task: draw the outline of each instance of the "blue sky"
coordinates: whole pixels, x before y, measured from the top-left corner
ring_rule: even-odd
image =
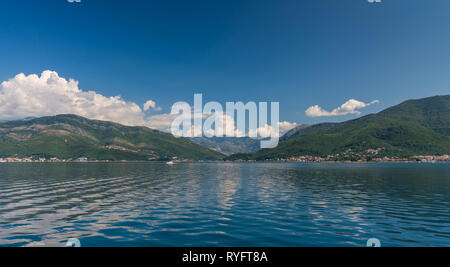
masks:
[[[193,93],[203,93],[205,101],[280,101],[281,120],[302,123],[315,123],[325,121],[344,121],[358,115],[318,118],[309,118],[304,114],[307,108],[316,104],[330,111],[352,98],[368,103],[376,99],[380,102],[362,110],[362,115],[378,111],[408,99],[450,93],[450,15],[450,0],[385,0],[381,3],[370,4],[365,0],[178,0],[152,1],[84,0],[80,3],[70,3],[65,0],[16,0],[0,2],[0,81],[6,81],[19,73],[38,74],[45,70],[57,71],[61,77],[76,79],[83,90],[92,90],[104,96],[121,95],[124,99],[141,105],[150,98],[163,108],[162,113],[168,113],[172,104],[178,101],[193,101]]]

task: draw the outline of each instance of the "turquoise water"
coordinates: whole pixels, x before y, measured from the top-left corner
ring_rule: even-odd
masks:
[[[160,163],[124,163],[18,164],[0,164],[0,246],[63,246],[69,238],[79,238],[83,246],[364,246],[369,238],[378,238],[384,246],[450,246],[450,164],[308,164],[286,163],[184,163],[171,166]]]

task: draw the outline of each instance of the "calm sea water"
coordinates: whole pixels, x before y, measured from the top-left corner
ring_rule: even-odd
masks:
[[[450,246],[450,164],[327,164],[263,163],[252,164],[212,163],[184,163],[171,166],[160,163],[75,163],[71,164],[0,164],[0,246],[63,246],[69,238],[79,238],[83,246],[364,246],[369,238],[379,238],[384,246]]]

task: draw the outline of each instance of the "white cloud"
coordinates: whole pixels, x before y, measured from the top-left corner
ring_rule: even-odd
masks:
[[[63,78],[59,77],[58,73],[51,71],[45,71],[39,76],[34,74],[26,76],[25,74],[18,74],[13,78],[0,84],[0,119],[14,119],[32,116],[48,116],[60,114],[74,114],[91,119],[106,120],[120,123],[126,125],[146,125],[145,115],[141,108],[136,103],[124,101],[120,96],[110,97],[106,97],[93,91],[84,91],[78,88],[78,82],[72,79],[67,80]]]
[[[267,124],[263,127],[258,128],[257,131],[258,136],[262,137],[263,138],[267,138],[271,136],[275,138],[278,138],[282,136],[287,132],[297,126],[297,123],[293,123],[285,121],[281,122],[279,122],[279,126],[278,133],[275,128],[270,125]]]
[[[160,115],[155,115],[147,118],[147,120],[145,126],[146,126],[153,129],[157,129],[166,132],[170,132],[171,127],[173,120],[179,115],[165,114],[158,114]]]
[[[279,124],[279,128],[281,133],[285,133],[289,131],[298,126],[298,124],[294,122],[294,123],[289,122],[285,121],[284,122],[280,122]]]
[[[219,124],[216,124],[214,129],[210,129],[204,133],[208,136],[215,136],[216,131],[223,134],[224,135],[233,135],[237,137],[243,137],[246,135],[245,134],[237,130],[235,122],[232,117],[227,114],[224,112],[218,112],[210,114],[205,114],[203,119],[214,118],[217,122]]]
[[[172,121],[180,115],[176,114],[160,114],[149,116],[145,111],[154,110],[161,110],[154,101],[150,100],[145,103],[142,108],[136,103],[126,101],[119,96],[107,97],[92,91],[82,91],[77,80],[61,78],[57,72],[47,70],[40,75],[32,74],[28,76],[22,73],[17,75],[13,78],[0,84],[0,120],[13,120],[33,116],[33,117],[52,116],[62,114],[73,114],[92,119],[110,121],[130,126],[144,126],[166,132],[170,132]],[[242,137],[247,135],[238,131],[234,120],[224,113],[216,113],[219,119],[219,125],[223,125],[223,133],[233,133],[237,136]],[[297,123],[279,122],[280,134],[281,134],[295,127]],[[271,131],[275,131],[268,125],[257,130],[262,136],[269,136]],[[204,114],[202,119],[206,119],[213,114]]]
[[[72,3],[81,3],[81,0],[67,0],[67,2]]]
[[[152,109],[156,111],[161,111],[162,109],[162,108],[157,106],[155,102],[151,100],[148,100],[143,106],[144,111],[150,111],[148,110]]]
[[[312,106],[308,108],[305,112],[308,117],[321,117],[342,116],[352,114],[356,114],[358,115],[362,113],[358,110],[365,108],[374,104],[379,103],[379,101],[375,100],[369,103],[365,103],[354,99],[350,99],[339,107],[335,109],[330,112],[330,111],[325,110],[318,105]]]

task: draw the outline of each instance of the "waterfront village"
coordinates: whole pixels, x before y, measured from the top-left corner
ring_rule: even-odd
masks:
[[[417,162],[422,163],[445,162],[450,162],[450,155],[416,155],[408,157],[404,157],[388,156],[383,155],[385,148],[379,148],[375,149],[369,149],[363,152],[355,152],[350,149],[343,153],[333,155],[321,156],[296,156],[287,158],[269,159],[265,161],[286,162],[353,162],[361,162],[359,163],[368,162]],[[235,160],[235,162],[255,162],[255,160]]]
[[[89,159],[85,157],[81,157],[76,159],[68,158],[70,159],[60,159],[56,157],[49,158],[37,157],[22,157],[24,158],[17,157],[13,157],[1,158],[0,156],[0,163],[55,163],[82,162],[87,163],[98,162],[102,163],[115,162],[137,162],[137,160],[115,160],[117,161],[109,160],[105,160]],[[161,159],[154,157],[147,159],[147,161],[163,161],[168,160],[167,158]],[[189,160],[178,159],[177,157],[173,157],[171,161],[178,162],[188,162]]]
[[[364,152],[355,152],[348,150],[344,153],[322,157],[316,156],[307,156],[309,155],[295,157],[274,159],[269,159],[265,161],[278,162],[301,162],[305,163],[310,162],[361,162],[359,163],[368,162],[417,162],[422,163],[445,162],[450,162],[450,155],[417,155],[409,157],[398,157],[392,156],[390,157],[381,155],[384,148],[380,148],[378,149],[370,149]],[[34,157],[26,157],[22,158],[16,157],[1,158],[0,156],[0,163],[27,162],[38,162],[42,163],[49,162],[113,162],[110,160],[101,160],[89,159],[85,157],[81,157],[76,159],[61,159],[54,157],[50,158]],[[173,157],[172,162],[190,162],[190,160],[177,159],[177,157]],[[256,160],[236,160],[228,161],[229,162],[256,162]],[[149,158],[148,161],[158,161],[158,158]],[[121,160],[117,162],[127,162],[127,160]]]
[[[347,162],[361,162],[359,163],[366,162],[419,162],[424,163],[445,162],[450,162],[450,155],[421,155],[413,156],[408,158],[398,157],[390,157],[368,158],[364,157],[355,160],[350,158],[346,159],[337,159],[337,156],[330,155],[326,157],[302,156],[297,157],[293,157],[286,159],[278,159],[274,161],[287,162]]]
[[[111,162],[107,160],[99,160],[89,161],[87,158],[83,157],[76,159],[59,159],[55,157],[51,158],[43,158],[27,157],[23,158],[13,157],[10,157],[6,158],[0,158],[0,163],[5,163],[22,162],[26,162],[24,163],[31,162],[42,162],[40,163],[49,162]]]

